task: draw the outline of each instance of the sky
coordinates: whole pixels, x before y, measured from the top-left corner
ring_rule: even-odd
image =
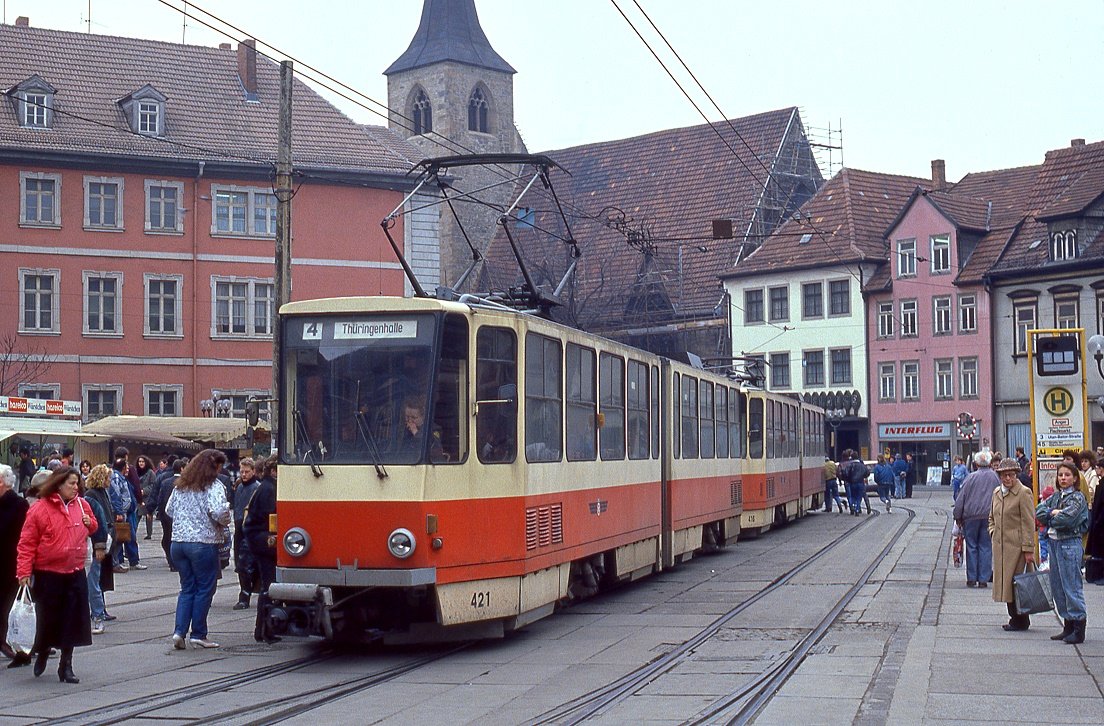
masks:
[[[617,10],[619,6],[674,71],[711,122],[797,105],[814,141],[829,142],[825,128],[843,129],[833,161],[872,171],[929,176],[931,159],[945,158],[949,180],[972,172],[1041,163],[1047,150],[1067,146],[1071,139],[1104,140],[1104,96],[1097,88],[1104,45],[1104,0],[1056,0],[1044,3],[946,0],[831,3],[793,0],[475,0],[481,23],[494,49],[515,68],[515,121],[531,153],[620,138],[705,122]],[[422,0],[201,0],[192,5],[236,25],[278,59],[291,55],[382,103],[387,103],[383,70],[405,50],[417,27]],[[232,29],[229,38],[181,15],[184,0],[2,0],[5,23],[26,14],[32,26],[214,46],[243,36]],[[719,112],[693,83],[642,14],[642,7],[718,105]],[[361,106],[328,96],[357,122],[383,124],[384,119]]]

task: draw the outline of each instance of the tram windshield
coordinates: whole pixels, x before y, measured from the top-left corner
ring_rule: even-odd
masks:
[[[447,323],[443,342],[438,342],[439,318],[432,315],[391,314],[387,315],[356,315],[289,319],[285,326],[286,396],[289,404],[281,449],[297,462],[378,465],[456,462],[462,458],[460,428],[461,395],[464,390],[466,323]]]

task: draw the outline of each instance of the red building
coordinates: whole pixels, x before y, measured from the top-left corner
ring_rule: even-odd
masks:
[[[0,369],[1,395],[82,400],[86,421],[110,414],[199,415],[202,399],[226,399],[239,414],[248,395],[268,392],[271,382],[276,197],[273,193],[280,67],[246,43],[213,48],[31,28],[22,17],[13,25],[0,25],[0,84],[9,102],[0,104],[0,299],[6,313],[0,321],[0,364],[9,372],[30,359],[34,375],[8,382]],[[403,294],[405,280],[377,224],[401,201],[416,151],[386,128],[359,126],[298,80],[293,90],[294,179],[292,269],[292,299],[359,294]]]

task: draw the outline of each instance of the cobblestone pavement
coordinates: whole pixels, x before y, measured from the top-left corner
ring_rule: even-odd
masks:
[[[302,692],[315,708],[286,722],[321,724],[376,723],[514,724],[539,721],[547,713],[669,653],[838,536],[860,526],[866,518],[814,513],[794,524],[564,610],[504,640],[483,642],[461,650],[401,648],[331,652],[316,643],[287,641],[266,647],[251,640],[253,611],[232,611],[237,589],[229,570],[216,595],[209,636],[223,644],[220,649],[173,651],[170,640],[177,583],[153,541],[140,541],[149,570],[116,575],[116,592],[108,595],[108,609],[118,617],[90,648],[77,649],[74,665],[80,685],[58,684],[53,659],[44,677],[35,680],[28,668],[0,671],[0,724],[42,723],[68,717],[73,724],[129,716],[127,723],[264,722],[273,712],[229,712]],[[949,491],[918,489],[914,499],[900,503],[916,511],[902,536],[852,600],[755,719],[757,724],[1104,723],[1104,587],[1085,585],[1089,616],[1087,643],[1075,647],[1048,640],[1058,623],[1054,616],[1035,616],[1028,632],[1006,633],[1004,605],[992,602],[990,590],[966,589],[963,571],[949,566]],[[876,515],[828,555],[734,617],[675,666],[608,706],[591,723],[686,723],[782,659],[843,596],[907,517],[905,511]],[[404,663],[411,670],[375,686],[363,677]],[[334,684],[346,684],[339,698],[325,702]],[[438,659],[411,667],[409,662],[427,655]],[[94,711],[116,703],[116,711]]]

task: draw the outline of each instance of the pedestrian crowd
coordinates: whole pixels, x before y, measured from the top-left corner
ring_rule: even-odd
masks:
[[[1004,457],[998,452],[980,451],[972,457],[973,472],[966,474],[963,460],[957,458],[952,475],[957,566],[959,541],[964,541],[966,586],[970,588],[992,588],[993,601],[1005,603],[1009,618],[1003,628],[1008,631],[1022,631],[1030,628],[1030,616],[1017,606],[1014,578],[1032,570],[1045,568],[1055,609],[1063,621],[1063,630],[1050,638],[1074,645],[1085,641],[1087,618],[1084,593],[1084,582],[1104,585],[1104,496],[1094,497],[1099,479],[1104,476],[1104,460],[1090,450],[1063,452],[1063,459],[1055,467],[1053,484],[1045,483],[1035,496],[1033,465],[1021,446],[1012,457]]]
[[[912,497],[917,478],[917,470],[912,453],[899,453],[892,460],[888,453],[879,455],[873,469],[867,466],[854,449],[845,449],[840,454],[840,459],[838,463],[827,457],[823,468],[825,484],[824,512],[831,513],[834,503],[841,514],[845,508],[841,493],[847,500],[847,511],[854,516],[861,516],[864,506],[867,514],[871,514],[871,504],[866,488],[868,478],[872,477],[877,489],[879,498],[888,514],[892,512],[892,500]]]
[[[115,591],[117,574],[146,570],[138,540],[141,524],[145,541],[153,538],[155,517],[162,527],[161,547],[170,570],[178,574],[180,586],[171,641],[174,648],[219,648],[208,632],[207,617],[218,580],[229,563],[231,548],[240,592],[235,610],[249,609],[253,594],[266,599],[268,586],[275,580],[275,537],[268,531],[276,500],[276,458],[241,460],[237,477],[229,475],[225,453],[210,449],[200,451],[191,460],[167,455],[156,463],[146,455],[137,456],[132,467],[128,449],[116,448],[109,463],[73,462],[74,453],[67,449],[50,455],[41,469],[23,448],[13,466],[0,463],[0,652],[9,659],[8,669],[32,664],[35,677],[43,675],[50,655],[59,654],[58,677],[64,683],[79,683],[73,667],[73,648],[89,645],[116,617],[107,611],[106,594]],[[16,650],[9,643],[9,611],[26,590],[35,613],[33,644]],[[276,642],[259,614],[253,636],[259,642]]]

